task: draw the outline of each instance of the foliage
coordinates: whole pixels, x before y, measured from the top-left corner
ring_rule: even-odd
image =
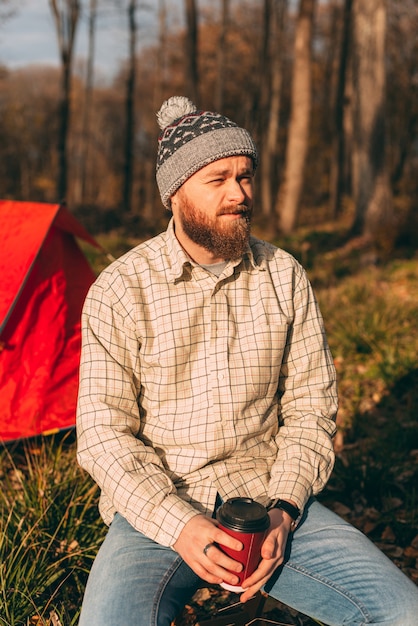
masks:
[[[329,506],[364,532],[413,580],[418,583],[418,527],[417,504],[418,464],[418,422],[416,412],[418,400],[418,372],[416,361],[418,346],[418,266],[415,260],[394,259],[382,266],[371,265],[369,253],[356,249],[356,257],[364,255],[368,262],[362,269],[357,265],[354,273],[337,282],[329,275],[329,286],[320,288],[318,293],[339,378],[339,435],[336,442],[337,460],[333,475],[322,497]],[[323,260],[318,271],[312,270],[312,280],[318,275],[323,284],[327,264]],[[351,263],[346,259],[345,264],[347,272]]]
[[[97,488],[87,476],[79,469],[74,461],[74,446],[55,439],[26,443],[13,449],[4,449],[0,456],[1,487],[0,496],[0,626],[16,626],[26,624],[47,625],[58,619],[65,626],[75,624],[86,577],[103,534],[103,526],[97,515]]]
[[[356,414],[363,413],[389,393],[392,386],[416,367],[416,353],[418,345],[418,331],[414,322],[418,317],[418,273],[416,261],[401,261],[394,260],[383,267],[369,266],[340,282],[319,291],[319,298],[339,376],[339,392],[340,398],[339,425],[352,427]],[[313,271],[313,280],[315,283],[315,271]]]
[[[81,61],[72,79],[67,203],[71,210],[82,215],[91,232],[100,232],[103,225],[109,232],[117,221],[133,218],[122,214],[122,192],[124,175],[123,142],[125,122],[124,101],[127,66],[121,61],[118,74],[105,83],[96,74],[91,99],[87,98],[84,67]],[[57,144],[61,72],[55,68],[28,66],[17,70],[0,67],[0,197],[36,201],[57,202],[58,158]],[[158,127],[154,116],[163,98],[186,92],[184,30],[175,17],[172,4],[167,3],[167,19],[159,42],[156,34],[159,3],[139,3],[138,19],[140,24],[137,59],[137,84],[135,98],[135,114],[137,121],[134,150],[135,162],[133,201],[138,233],[146,223],[154,225],[162,213],[154,178]],[[414,215],[418,191],[416,179],[417,100],[417,40],[418,0],[400,2],[387,2],[389,18],[386,57],[388,86],[386,115],[391,178],[398,216],[403,224]],[[339,61],[344,1],[319,2],[315,23],[313,53],[312,116],[308,158],[304,181],[304,204],[307,208],[299,223],[321,223],[324,217],[330,218],[329,192],[335,139],[335,91]],[[262,85],[271,79],[268,59],[264,58],[266,20],[262,10],[270,3],[241,0],[230,4],[230,16],[226,42],[222,112],[252,131],[262,154],[264,132],[269,114],[270,93],[263,97]],[[199,107],[215,109],[218,90],[220,25],[219,12],[211,2],[200,2],[198,63],[199,69]],[[283,33],[278,42],[276,62],[284,67],[280,100],[279,131],[271,183],[275,193],[281,184],[291,112],[290,91],[293,62],[293,45],[296,3],[288,4]],[[345,100],[346,132],[346,175],[344,203],[352,198],[351,185],[349,114],[353,102],[348,88]],[[404,235],[416,238],[418,227],[415,219],[415,229],[409,221]],[[151,29],[141,24],[145,12],[154,25]],[[84,125],[87,112],[89,121],[88,130]],[[275,219],[271,205],[270,224]],[[261,162],[258,176],[264,176]],[[51,28],[51,39],[57,37]]]

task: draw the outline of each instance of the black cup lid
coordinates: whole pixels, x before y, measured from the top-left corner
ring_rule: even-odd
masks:
[[[266,508],[262,505],[249,498],[237,497],[228,500],[221,505],[218,510],[216,516],[217,520],[225,527],[238,532],[260,532],[265,530],[269,527],[270,521]]]

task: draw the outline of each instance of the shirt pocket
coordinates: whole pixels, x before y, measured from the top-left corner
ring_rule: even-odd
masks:
[[[238,327],[240,355],[236,355],[237,372],[240,368],[245,377],[245,383],[248,396],[251,389],[255,399],[272,399],[277,391],[281,367],[286,347],[289,327],[286,323],[280,324],[252,323],[248,324],[244,323]]]

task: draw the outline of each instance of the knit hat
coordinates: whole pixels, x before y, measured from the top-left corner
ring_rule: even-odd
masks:
[[[256,146],[248,131],[240,127],[223,115],[214,112],[198,110],[194,104],[187,98],[182,96],[174,96],[165,101],[157,114],[157,120],[162,131],[158,140],[158,148],[156,172],[157,183],[164,206],[169,208],[169,199],[181,186],[187,179],[200,169],[212,162],[229,156],[242,155],[251,157],[255,168],[258,161],[258,155]]]

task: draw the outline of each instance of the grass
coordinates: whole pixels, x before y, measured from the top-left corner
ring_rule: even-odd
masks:
[[[74,459],[74,445],[64,441],[43,439],[38,442],[31,442],[10,450],[3,450],[1,455],[0,538],[0,626],[36,625],[41,626],[54,623],[68,626],[75,624],[87,575],[100,540],[103,536],[103,526],[97,515],[97,490],[90,480],[77,466]]]
[[[418,566],[418,424],[416,414],[418,399],[418,371],[416,363],[418,348],[418,265],[414,259],[394,259],[382,265],[372,263],[357,250],[333,257],[331,244],[322,255],[314,240],[310,249],[291,241],[296,256],[304,255],[322,310],[339,377],[340,410],[338,419],[339,433],[336,443],[337,461],[333,476],[322,497],[324,502],[363,530],[416,582]],[[75,463],[75,442],[67,437],[56,437],[5,447],[0,454],[0,626],[71,626],[77,623],[86,577],[105,531],[97,513],[98,491],[90,479]],[[311,625],[317,623],[289,612],[283,622]],[[116,257],[125,247],[124,242],[118,241],[113,252]],[[188,615],[199,616],[199,605],[191,605]],[[97,260],[99,268],[106,262],[99,256]]]
[[[326,324],[329,341],[333,353],[339,376],[339,394],[340,398],[339,427],[344,431],[352,429],[356,421],[356,416],[378,404],[384,396],[389,394],[396,382],[416,368],[416,352],[418,344],[418,269],[416,263],[395,261],[380,268],[370,267],[364,272],[345,278],[336,285],[318,290],[319,300]]]

